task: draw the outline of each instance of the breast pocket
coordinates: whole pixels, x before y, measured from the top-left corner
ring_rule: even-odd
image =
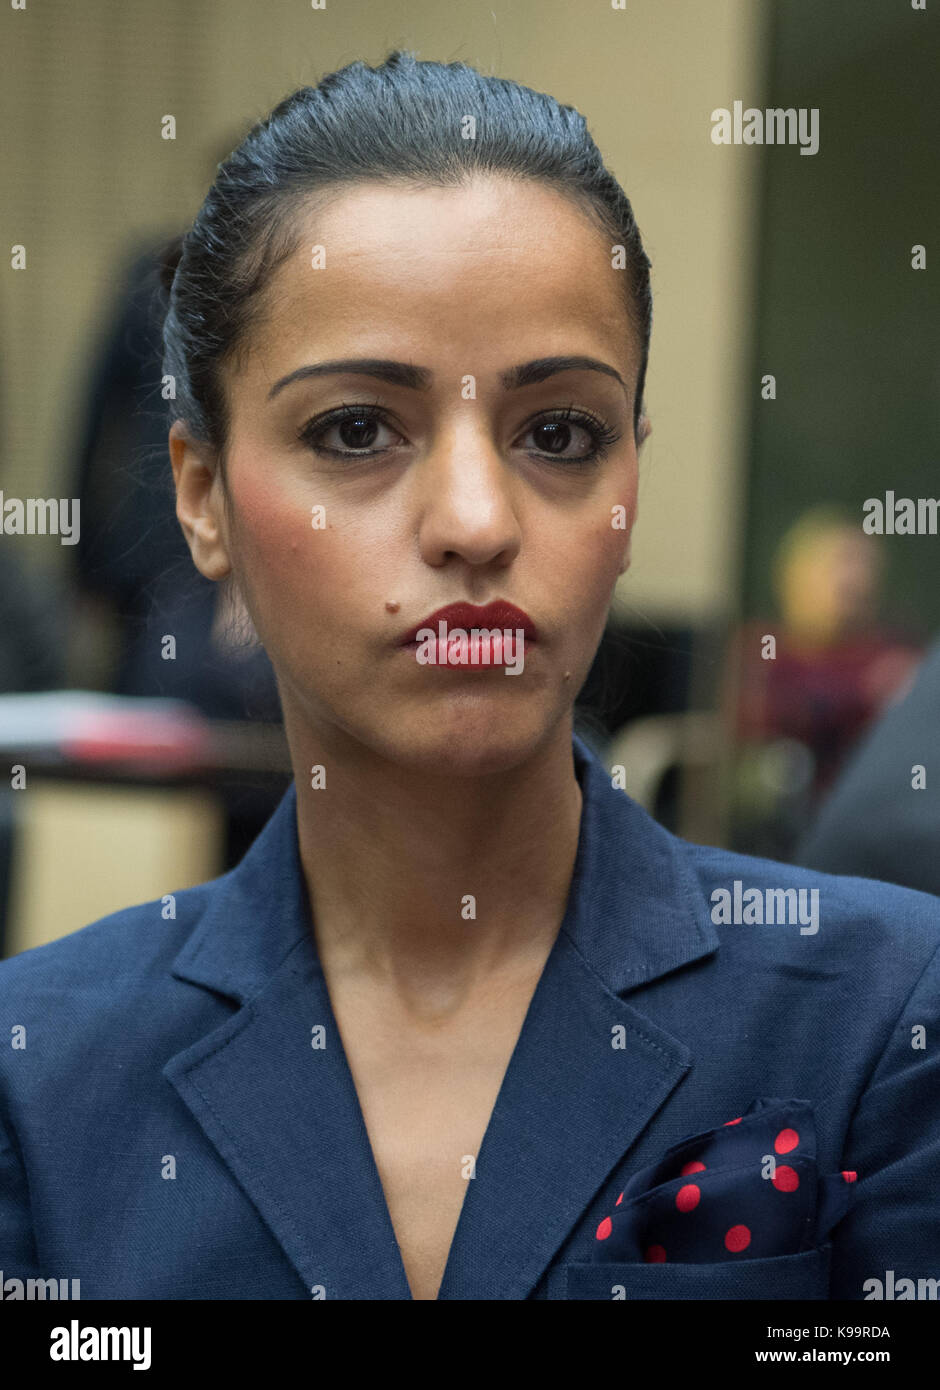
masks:
[[[786,1300],[791,1299],[824,1300],[828,1299],[831,1244],[793,1255],[709,1264],[675,1263],[650,1264],[606,1262],[571,1263],[552,1271],[548,1297],[567,1300],[578,1299],[617,1301],[652,1300]]]

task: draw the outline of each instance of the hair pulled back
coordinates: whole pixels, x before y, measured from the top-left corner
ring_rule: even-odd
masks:
[[[335,193],[340,185],[371,181],[429,186],[458,186],[478,172],[539,180],[569,197],[590,215],[611,246],[622,246],[628,311],[638,339],[639,361],[633,428],[638,439],[652,320],[650,267],[629,200],[606,167],[582,117],[575,109],[511,80],[485,76],[467,64],[419,61],[413,54],[395,50],[375,69],[357,60],[283,99],[218,167],[216,177],[190,229],[169,243],[162,257],[161,279],[167,297],[163,333],[163,373],[175,379],[173,417],[185,420],[193,437],[213,447],[223,465],[230,430],[221,367],[239,358],[261,292],[277,267],[296,247],[300,215],[312,195]],[[468,116],[475,119],[474,138],[464,138]]]

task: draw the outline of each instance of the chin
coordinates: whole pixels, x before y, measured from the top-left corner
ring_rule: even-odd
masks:
[[[533,702],[519,701],[504,709],[494,709],[492,702],[474,700],[465,702],[448,702],[447,708],[418,712],[411,718],[402,718],[376,742],[389,759],[409,769],[458,778],[490,775],[510,771],[537,753],[557,724],[559,712],[533,707]]]

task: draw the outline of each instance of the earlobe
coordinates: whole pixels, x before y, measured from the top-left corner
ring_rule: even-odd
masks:
[[[638,511],[638,499],[636,487],[636,475],[634,472],[634,484],[628,501],[626,505],[629,523],[624,532],[624,542],[618,574],[623,575],[630,567],[632,558],[631,554],[633,533],[637,521]]]
[[[169,436],[169,450],[176,491],[176,513],[197,569],[207,578],[217,581],[225,578],[232,569],[226,541],[221,483],[217,462],[207,447],[191,437],[184,421],[178,420],[172,424]]]

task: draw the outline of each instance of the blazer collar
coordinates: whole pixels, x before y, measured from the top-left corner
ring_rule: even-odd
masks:
[[[690,1050],[621,997],[717,949],[719,941],[682,841],[670,835],[612,782],[596,755],[575,735],[572,752],[584,802],[572,885],[562,925],[537,986],[493,1110],[458,1222],[439,1298],[516,1299],[527,1297],[597,1190],[692,1065]],[[322,1286],[326,1296],[366,1300],[411,1297],[358,1100],[315,949],[297,839],[294,784],[237,868],[214,883],[205,913],[172,964],[174,976],[238,1000],[242,1009],[166,1063],[165,1074],[262,1215],[308,1289]],[[311,1028],[324,1025],[326,1047],[311,1048]]]
[[[583,798],[580,833],[567,909],[561,930],[614,993],[624,993],[715,950],[720,944],[696,878],[689,865],[686,844],[668,832],[624,792],[614,789],[602,763],[577,734],[573,738],[574,763]],[[292,782],[274,813],[238,866],[216,882],[208,908],[173,963],[174,975],[245,1002],[263,986],[291,950],[306,940],[314,950],[308,898],[299,855],[296,820],[296,785]]]

